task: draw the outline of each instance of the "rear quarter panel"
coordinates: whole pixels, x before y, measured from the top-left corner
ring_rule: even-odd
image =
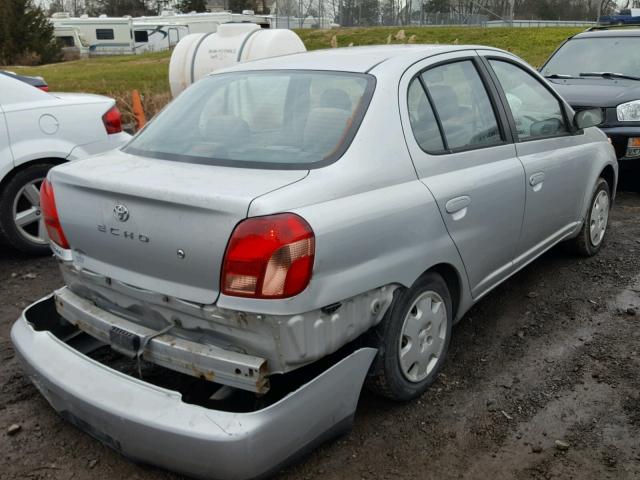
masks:
[[[34,160],[46,158],[55,158],[66,159],[76,146],[101,141],[106,141],[108,136],[101,119],[102,115],[113,105],[113,100],[107,99],[93,103],[69,104],[50,95],[51,98],[30,102],[11,103],[3,105],[11,143],[15,166]]]

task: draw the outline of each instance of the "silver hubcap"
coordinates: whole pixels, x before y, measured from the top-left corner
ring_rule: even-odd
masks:
[[[39,178],[31,181],[22,187],[19,191],[14,200],[13,207],[13,217],[18,232],[23,238],[29,242],[43,245],[47,243],[46,231],[42,214],[40,207],[40,196],[39,191],[44,178]]]
[[[590,218],[590,238],[593,245],[598,246],[603,240],[607,226],[609,213],[609,206],[610,204],[608,195],[606,191],[600,191],[594,200],[592,207]]]
[[[425,379],[433,370],[442,354],[445,342],[447,327],[447,316],[446,307],[441,296],[434,291],[428,291],[421,294],[414,302],[405,317],[399,342],[399,360],[403,375],[411,382],[419,382]]]

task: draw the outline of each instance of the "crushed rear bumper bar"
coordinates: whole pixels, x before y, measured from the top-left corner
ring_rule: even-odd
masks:
[[[235,352],[211,345],[205,345],[177,337],[168,332],[151,339],[144,348],[141,357],[150,362],[193,376],[258,393],[266,393],[269,388],[267,360],[256,356]],[[143,338],[152,335],[157,335],[158,332],[110,313],[75,294],[66,286],[54,292],[56,307],[60,315],[81,330],[118,350],[113,343],[111,334],[114,329],[137,338]]]
[[[265,476],[274,472],[295,457],[347,428],[351,425],[364,378],[376,353],[376,349],[364,348],[357,350],[270,406],[248,413],[237,413],[215,410],[183,402],[180,393],[159,387],[119,372],[88,357],[69,346],[46,329],[36,330],[34,322],[47,323],[48,319],[36,318],[54,312],[53,297],[49,296],[27,308],[12,328],[11,337],[18,357],[32,381],[49,402],[62,416],[127,457],[199,478],[222,479],[247,479]]]

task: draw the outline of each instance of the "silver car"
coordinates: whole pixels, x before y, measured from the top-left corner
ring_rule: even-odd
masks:
[[[602,247],[618,178],[614,149],[596,127],[603,115],[599,109],[574,112],[534,70],[512,54],[489,47],[439,46],[385,46],[322,51],[249,62],[209,76],[189,88],[121,150],[53,168],[43,186],[41,203],[53,249],[67,285],[28,308],[12,329],[12,339],[25,368],[48,401],[68,419],[127,456],[203,478],[251,478],[272,472],[292,457],[350,426],[363,383],[392,400],[405,401],[421,395],[435,379],[445,360],[454,325],[483,295],[561,241],[581,255],[594,255]]]

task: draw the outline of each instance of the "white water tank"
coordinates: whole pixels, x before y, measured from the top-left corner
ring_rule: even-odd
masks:
[[[188,35],[179,41],[171,56],[169,68],[169,78],[172,95],[175,97],[190,85],[204,76],[216,70],[234,65],[240,62],[306,51],[304,44],[296,33],[287,29],[262,29],[259,25],[248,23],[229,23],[220,25],[215,33],[201,33]]]

